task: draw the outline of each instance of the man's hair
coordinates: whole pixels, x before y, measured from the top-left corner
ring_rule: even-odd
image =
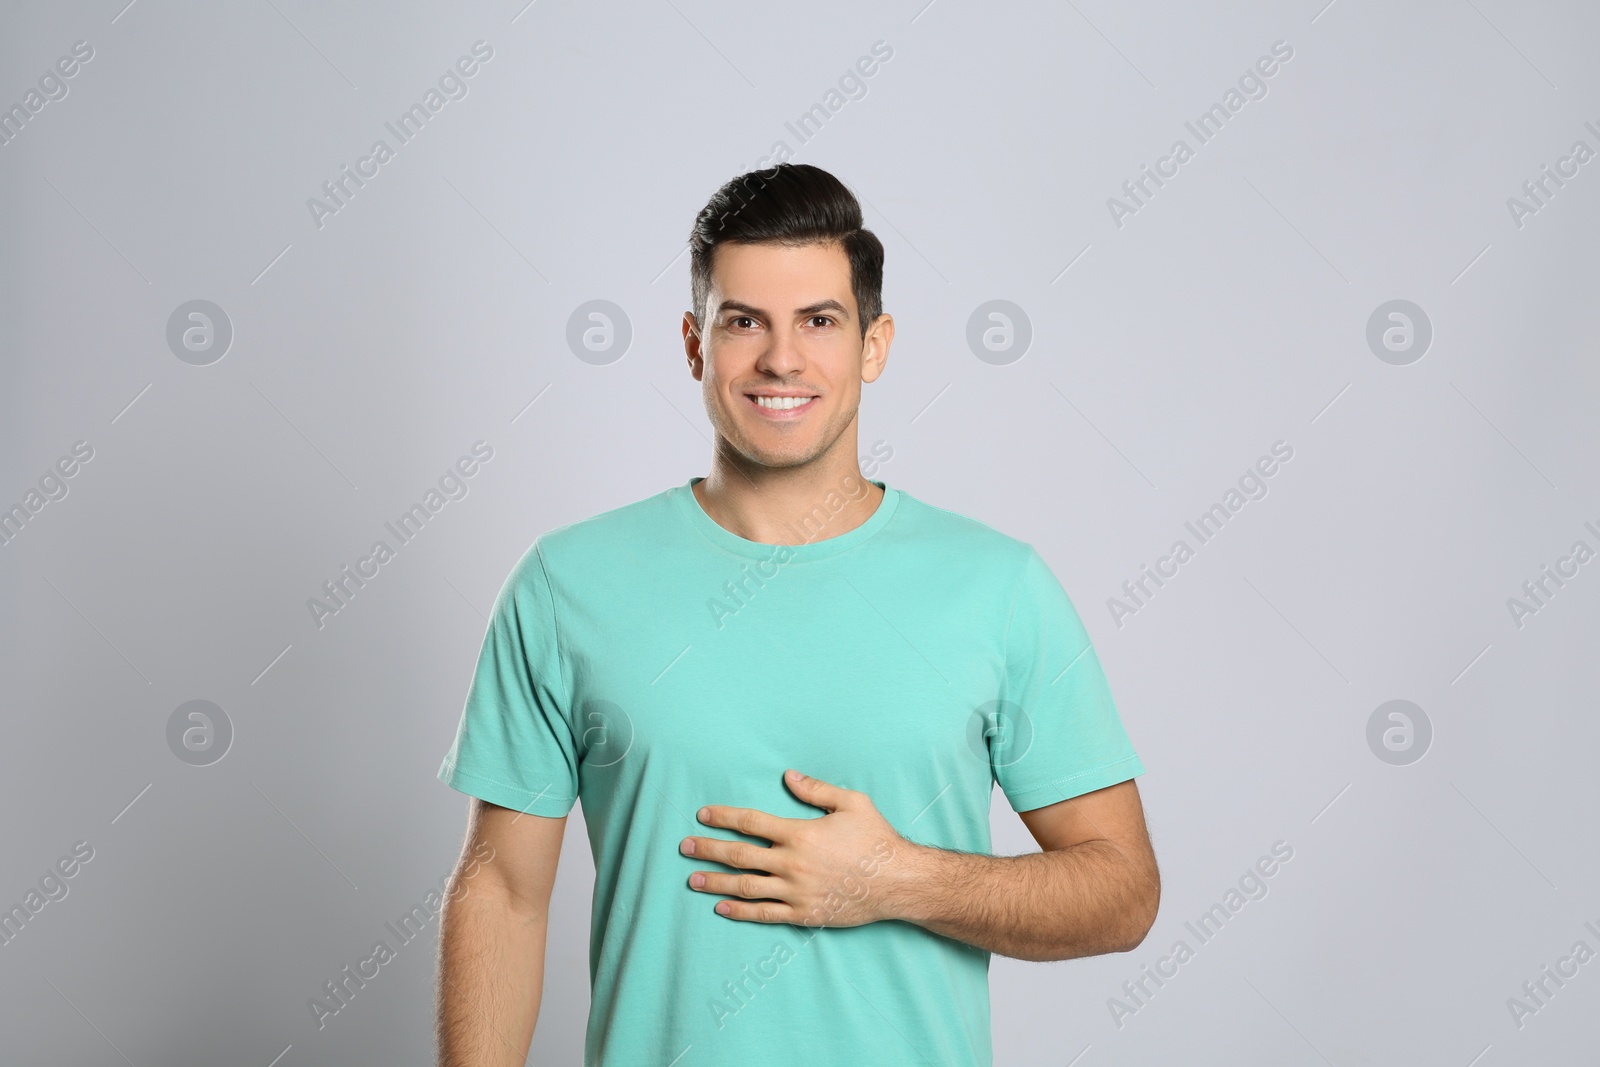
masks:
[[[695,319],[705,327],[714,248],[728,243],[797,245],[838,242],[848,258],[862,336],[882,312],[883,245],[871,231],[864,228],[862,211],[856,198],[833,174],[808,164],[780,163],[767,170],[752,171],[730,180],[718,189],[698,215],[690,236],[692,297]]]

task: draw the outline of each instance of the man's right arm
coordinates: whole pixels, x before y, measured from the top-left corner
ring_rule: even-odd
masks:
[[[566,819],[523,814],[472,797],[464,847],[442,912],[436,997],[439,1067],[521,1067],[525,1063],[541,1001],[549,907]]]

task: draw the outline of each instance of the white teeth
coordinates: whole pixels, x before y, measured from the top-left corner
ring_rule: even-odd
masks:
[[[754,398],[758,405],[769,409],[782,410],[795,408],[809,402],[812,398],[808,397],[767,397],[759,396]]]

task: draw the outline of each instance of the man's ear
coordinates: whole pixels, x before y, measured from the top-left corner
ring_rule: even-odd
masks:
[[[702,380],[704,363],[701,348],[702,339],[698,323],[693,312],[685,311],[682,326],[686,357],[692,376],[697,381]]]
[[[863,342],[862,377],[863,382],[870,383],[876,380],[884,370],[894,333],[894,323],[891,315],[883,312],[868,330]]]

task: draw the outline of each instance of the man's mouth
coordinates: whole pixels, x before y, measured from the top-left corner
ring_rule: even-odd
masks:
[[[811,395],[776,396],[755,394],[746,394],[746,398],[764,416],[770,418],[793,418],[805,413],[818,397]]]

